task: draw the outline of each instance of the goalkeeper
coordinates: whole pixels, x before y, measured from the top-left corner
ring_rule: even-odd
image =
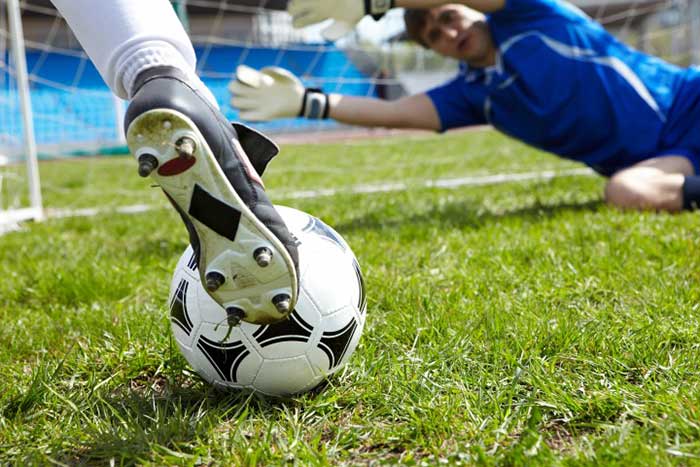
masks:
[[[260,71],[239,67],[236,80],[231,83],[232,104],[240,109],[242,119],[265,120],[284,117],[331,118],[347,124],[442,131],[454,128],[486,124],[539,149],[583,163],[609,179],[605,189],[606,201],[617,207],[673,211],[696,208],[700,200],[700,69],[682,69],[623,45],[577,8],[561,0],[464,0],[456,4],[433,0],[291,0],[289,8],[297,28],[331,18],[335,21],[323,33],[332,40],[349,31],[366,13],[379,16],[392,6],[407,8],[404,17],[408,36],[421,45],[460,62],[459,72],[453,80],[427,92],[392,101],[330,94],[304,88],[295,76],[277,67]]]

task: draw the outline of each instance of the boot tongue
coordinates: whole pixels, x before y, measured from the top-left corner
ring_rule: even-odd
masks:
[[[233,127],[237,133],[239,142],[259,176],[262,176],[268,164],[279,152],[278,146],[266,136],[259,132],[241,123],[232,122]]]

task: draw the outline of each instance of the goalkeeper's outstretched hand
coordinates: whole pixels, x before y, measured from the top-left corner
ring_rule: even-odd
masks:
[[[266,67],[259,71],[241,64],[236,71],[236,78],[230,82],[228,88],[232,95],[231,102],[232,106],[239,109],[240,119],[251,121],[268,121],[281,118],[301,117],[312,118],[328,118],[328,96],[318,89],[306,89],[300,80],[292,73],[285,69],[277,67]]]
[[[293,27],[300,28],[321,22],[333,18],[333,23],[321,32],[324,38],[333,41],[338,39],[352,31],[357,23],[367,14],[371,15],[377,20],[393,6],[393,0],[289,0],[288,11],[293,17]]]
[[[236,79],[229,83],[229,90],[232,94],[231,105],[239,109],[241,119],[252,121],[267,121],[280,118],[295,117],[300,113],[303,97],[305,91],[304,87],[297,77],[287,70],[276,67],[267,67],[259,71],[241,64],[236,71]]]

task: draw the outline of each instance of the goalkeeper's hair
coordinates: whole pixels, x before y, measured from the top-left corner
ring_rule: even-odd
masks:
[[[429,48],[428,44],[423,40],[421,34],[427,23],[429,13],[429,9],[410,9],[406,8],[404,12],[404,19],[406,35],[409,39],[419,44],[425,48]]]

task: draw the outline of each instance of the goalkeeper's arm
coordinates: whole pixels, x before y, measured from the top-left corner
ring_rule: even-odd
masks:
[[[401,128],[440,130],[440,121],[436,110],[431,100],[424,94],[420,94],[409,96],[393,101],[388,101],[372,98],[359,97],[336,94],[330,94],[328,98],[329,104],[329,117],[342,123],[372,127]]]
[[[267,121],[282,118],[302,117],[312,119],[330,118],[347,124],[376,127],[405,128],[436,130],[440,129],[440,121],[436,110],[430,99],[424,93],[392,101],[325,93],[319,89],[305,88],[299,79],[287,70],[275,67],[265,68],[259,71],[240,65],[236,72],[236,78],[228,85],[232,95],[231,103],[233,107],[238,109],[240,117],[245,120],[256,121]]]
[[[336,40],[350,32],[359,21],[366,15],[371,15],[374,19],[379,19],[390,9],[396,7],[411,9],[429,9],[452,3],[457,3],[485,13],[492,13],[504,8],[506,0],[290,0],[288,4],[288,12],[292,15],[294,27],[301,28],[330,19],[335,20],[320,32],[327,40]]]

